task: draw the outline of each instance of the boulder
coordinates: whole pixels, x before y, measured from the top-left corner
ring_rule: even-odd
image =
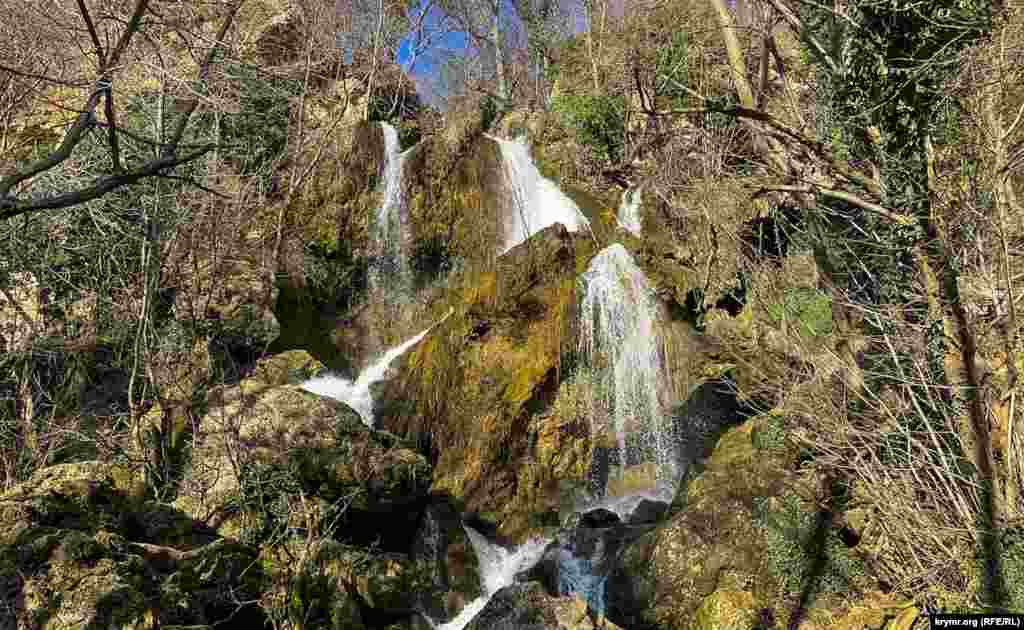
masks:
[[[17,627],[62,629],[216,624],[229,620],[261,627],[265,620],[257,602],[263,583],[254,548],[218,538],[202,525],[164,505],[146,500],[140,477],[128,468],[100,462],[84,462],[42,468],[31,479],[0,496],[0,605]]]
[[[831,501],[812,475],[796,473],[794,459],[786,449],[756,446],[753,436],[763,432],[770,416],[759,416],[724,432],[702,471],[685,489],[685,508],[628,547],[617,561],[608,581],[608,617],[626,627],[656,627],[668,629],[760,627],[763,619],[789,619],[794,615],[813,617],[818,614],[838,615],[872,585],[860,554],[842,543],[838,517],[820,507]]]
[[[297,527],[310,527],[310,520],[332,515],[335,505],[344,506],[344,521],[353,539],[372,541],[382,536],[407,550],[430,482],[430,469],[424,458],[395,436],[369,430],[347,405],[303,391],[299,384],[323,368],[305,352],[295,351],[260,361],[253,375],[234,386],[224,385],[211,390],[206,401],[206,413],[186,429],[190,452],[174,503],[177,508],[227,535],[240,536],[248,525],[246,513],[258,506],[276,505],[276,517]],[[301,493],[325,504],[324,509],[293,505]],[[378,515],[389,512],[390,517],[382,522]]]

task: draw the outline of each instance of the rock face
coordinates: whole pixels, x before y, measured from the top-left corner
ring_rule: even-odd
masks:
[[[526,533],[529,515],[549,512],[557,519],[557,478],[537,464],[537,456],[544,457],[542,436],[551,431],[564,436],[545,439],[570,439],[567,430],[539,425],[538,413],[551,405],[556,395],[561,355],[573,342],[575,291],[573,241],[564,227],[555,224],[500,259],[496,270],[463,276],[452,283],[462,289],[452,296],[457,300],[455,313],[397,363],[398,375],[378,391],[378,425],[428,448],[434,461],[433,491],[447,493],[463,504],[466,512],[478,513],[500,524],[502,534],[517,536]],[[572,449],[559,449],[562,456]],[[586,469],[580,461],[579,474]]]
[[[435,620],[447,620],[459,612],[464,605],[481,594],[478,558],[464,529],[459,515],[450,501],[443,497],[431,497],[431,501],[423,512],[414,540],[411,557],[428,568],[432,594],[439,595],[434,601],[423,601],[423,608]]]

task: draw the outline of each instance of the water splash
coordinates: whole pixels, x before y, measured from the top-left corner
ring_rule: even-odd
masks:
[[[554,182],[543,177],[530,156],[528,147],[523,139],[514,141],[488,136],[498,144],[504,163],[506,176],[511,190],[511,209],[505,221],[504,243],[499,249],[499,253],[504,253],[544,228],[555,223],[561,223],[572,233],[586,226],[589,230],[589,222],[575,203],[564,194]]]
[[[370,388],[373,384],[384,379],[391,363],[422,339],[430,330],[444,321],[453,313],[451,309],[448,314],[438,322],[400,345],[389,350],[362,372],[355,381],[332,375],[327,375],[310,379],[302,384],[301,388],[309,392],[344,402],[358,413],[366,426],[374,428],[373,400]]]
[[[656,326],[657,302],[652,289],[642,271],[622,245],[616,243],[602,250],[593,260],[581,279],[583,299],[581,312],[579,349],[583,367],[580,378],[588,384],[592,435],[597,439],[614,436],[614,456],[617,460],[621,476],[627,468],[643,464],[653,466],[654,476],[645,488],[628,492],[633,495],[654,491],[659,496],[670,496],[678,479],[678,462],[669,420],[660,401],[659,392],[666,388]],[[605,498],[608,488],[594,488],[597,499]]]
[[[511,551],[490,542],[481,534],[468,526],[464,526],[478,560],[478,564],[482,582],[483,594],[465,606],[456,617],[441,625],[427,618],[433,628],[440,630],[462,630],[487,604],[498,591],[514,582],[516,575],[531,568],[539,562],[551,541],[538,537],[533,538]]]
[[[632,190],[626,190],[623,195],[617,218],[619,226],[638,236],[642,233],[642,221],[640,211],[642,203],[642,195],[640,187]]]
[[[370,281],[373,287],[382,287],[385,283],[394,284],[404,279],[408,267],[403,246],[404,204],[404,191],[402,181],[405,160],[410,151],[401,152],[398,130],[388,123],[381,122],[385,145],[384,188],[382,203],[377,212],[374,238],[378,245],[381,259],[371,268]]]

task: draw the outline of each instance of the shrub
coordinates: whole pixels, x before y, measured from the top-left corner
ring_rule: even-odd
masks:
[[[237,165],[242,174],[252,174],[260,171],[278,157],[285,149],[287,142],[291,100],[301,92],[301,84],[297,81],[262,75],[255,69],[243,65],[226,69],[227,77],[237,91],[239,112],[223,115],[221,122],[221,140],[230,146],[226,153]]]
[[[613,96],[566,95],[556,98],[553,103],[553,108],[563,125],[574,132],[579,143],[594,150],[604,159],[613,162],[617,161],[620,155],[625,127],[624,117],[625,105],[623,97]]]
[[[778,505],[770,507],[766,501],[757,506],[755,522],[766,538],[769,570],[788,595],[799,595],[804,589],[811,588],[814,594],[836,594],[856,592],[859,582],[865,574],[864,562],[844,544],[835,530],[829,527],[822,537],[819,531],[818,514],[810,509],[795,494],[783,497]]]
[[[685,88],[689,77],[688,52],[688,40],[685,32],[678,32],[674,36],[670,45],[658,51],[655,64],[655,72],[657,93],[671,99],[673,107],[685,107],[688,94]]]
[[[831,333],[833,324],[832,319],[831,299],[826,295],[814,289],[808,288],[793,288],[785,291],[781,300],[767,305],[766,309],[768,317],[772,323],[779,324],[784,320],[796,324],[799,333],[814,336],[825,335]]]
[[[781,450],[787,447],[786,438],[786,433],[784,423],[784,418],[774,414],[769,413],[761,417],[754,427],[751,436],[752,442],[756,448],[764,450],[776,451]]]
[[[486,95],[480,102],[481,127],[484,132],[488,131],[497,119],[499,112],[497,104],[490,95]]]
[[[312,241],[305,245],[305,258],[304,267],[309,295],[317,306],[331,306],[345,310],[358,301],[366,287],[368,264],[367,259],[354,257],[351,250],[347,245],[332,248],[331,244],[319,241]]]

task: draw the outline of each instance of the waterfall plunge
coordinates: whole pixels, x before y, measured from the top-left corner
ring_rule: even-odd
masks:
[[[304,382],[301,386],[306,391],[344,402],[354,409],[368,427],[374,428],[373,399],[370,390],[371,385],[384,379],[391,363],[417,343],[435,326],[446,320],[452,314],[452,310],[439,322],[398,346],[387,351],[367,368],[353,381],[332,375],[317,377]]]
[[[527,145],[521,140],[514,141],[488,136],[498,144],[502,157],[511,192],[511,209],[505,221],[505,240],[498,253],[504,253],[544,228],[555,223],[562,223],[571,233],[585,226],[589,229],[589,222],[575,203],[564,194],[555,183],[543,177],[530,157]]]
[[[405,161],[408,151],[402,153],[397,129],[390,124],[381,122],[385,144],[384,189],[382,202],[377,212],[374,237],[379,245],[381,257],[371,270],[370,282],[375,287],[381,287],[385,281],[401,283],[406,273],[407,265],[403,246],[404,198],[402,179]]]
[[[645,276],[622,245],[616,243],[602,250],[593,260],[581,279],[583,295],[579,349],[590,388],[592,432],[596,440],[613,433],[615,442],[613,456],[617,459],[620,477],[627,467],[642,464],[653,467],[653,475],[649,475],[643,487],[609,496],[607,486],[594,488],[603,507],[624,512],[634,508],[641,497],[670,502],[678,476],[677,457],[666,415],[659,399],[659,392],[666,387],[656,328],[657,301]]]
[[[436,624],[428,618],[432,626],[439,630],[462,630],[486,605],[499,590],[513,583],[516,575],[533,567],[542,557],[550,541],[540,538],[533,538],[511,551],[490,542],[481,534],[472,528],[464,526],[478,560],[478,564],[482,582],[483,594],[465,606],[456,617],[443,624]]]

